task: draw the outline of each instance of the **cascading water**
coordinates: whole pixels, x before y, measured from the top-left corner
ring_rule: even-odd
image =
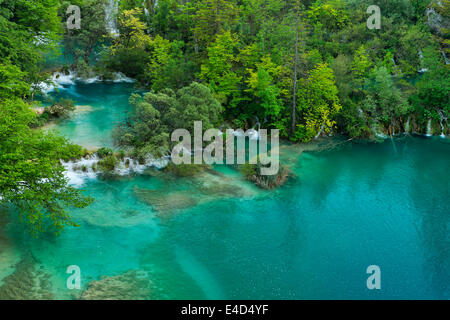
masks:
[[[448,65],[450,62],[446,55],[445,51],[441,49],[440,50],[440,51],[444,59],[446,65]]]
[[[408,134],[409,134],[410,124],[410,116],[409,116],[405,125],[405,133]]]
[[[101,159],[95,154],[87,156],[75,161],[62,162],[62,164],[65,169],[64,174],[70,184],[77,187],[80,187],[90,180],[95,180],[101,172],[98,167],[98,165]],[[169,157],[155,158],[149,155],[143,164],[136,160],[125,156],[117,165],[113,172],[116,175],[123,176],[135,173],[139,174],[143,173],[145,169],[152,167],[159,169],[166,167],[169,161]]]
[[[150,15],[149,10],[147,6],[147,4],[145,0],[142,2],[143,9],[144,7],[144,12],[145,16],[149,17],[148,16]]]
[[[57,89],[61,90],[68,86],[74,85],[78,82],[89,84],[104,81],[98,76],[86,79],[78,77],[75,71],[70,70],[67,74],[62,72],[56,72],[52,74],[51,78],[47,79],[50,81],[38,83],[36,86],[39,90],[45,94],[47,94]],[[116,83],[131,83],[135,81],[135,80],[126,76],[123,73],[117,72],[113,74],[113,79],[108,81]]]
[[[315,137],[314,139],[316,139],[321,135],[325,128],[325,125],[322,125],[319,131]]]
[[[247,134],[250,140],[259,140],[260,132],[261,125],[259,120],[257,116],[256,119],[257,121],[253,128],[249,130],[249,132]],[[255,130],[255,127],[258,126],[258,131]]]
[[[426,136],[432,136],[431,129],[431,119],[429,119],[427,125],[427,131]]]
[[[424,58],[422,50],[418,50],[420,51],[418,53],[421,64],[422,66],[423,64],[423,58]],[[422,73],[427,72],[428,70],[428,69],[423,67],[417,72]]]
[[[118,36],[119,34],[119,29],[118,31],[116,20],[118,12],[118,7],[119,1],[117,0],[109,0],[107,5],[105,8],[106,19],[105,17],[106,28],[109,33],[114,36]]]
[[[441,134],[440,136],[445,138],[445,128],[443,123],[444,119],[447,123],[447,116],[446,118],[441,110],[439,110],[438,113],[440,117]]]

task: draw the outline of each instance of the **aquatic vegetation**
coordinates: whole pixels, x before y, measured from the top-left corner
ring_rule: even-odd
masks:
[[[276,175],[262,175],[260,171],[262,165],[259,163],[257,164],[247,164],[239,165],[238,168],[242,175],[248,180],[254,183],[258,186],[264,189],[273,189],[282,186],[286,182],[288,178],[292,173],[286,166],[281,165]]]
[[[171,162],[169,162],[169,164],[162,170],[165,172],[173,174],[179,177],[191,177],[196,176],[202,173],[206,170],[211,169],[211,165],[201,164],[182,164],[176,165]]]
[[[130,270],[122,274],[109,277],[102,277],[100,280],[92,281],[88,284],[86,289],[81,293],[80,298],[82,300],[141,300],[151,299],[151,279],[149,279],[147,272],[143,271]]]
[[[0,300],[46,300],[53,299],[54,297],[52,290],[49,274],[41,270],[32,257],[28,255],[15,266],[15,272],[3,279],[3,285],[0,286]]]
[[[375,297],[389,299],[449,299],[449,153],[449,100],[448,1],[381,1],[383,16],[381,29],[367,29],[366,11],[372,0],[345,1],[337,0],[297,1],[263,0],[132,1],[104,0],[76,1],[83,14],[83,29],[65,28],[68,0],[0,1],[0,299],[374,299],[361,280],[367,264],[379,264],[388,283]],[[244,128],[250,141],[261,139],[263,129],[279,129],[283,140],[280,152],[281,167],[277,175],[262,176],[263,165],[175,165],[170,161],[171,133],[178,128],[192,130],[195,121],[203,121],[203,129],[227,127]],[[81,291],[67,289],[67,266],[77,264],[83,273]]]
[[[172,213],[176,210],[184,209],[194,207],[198,202],[193,195],[183,191],[168,192],[164,190],[152,190],[135,187],[133,191],[135,196],[141,201],[151,206],[156,211],[162,214]]]
[[[96,153],[100,159],[104,159],[103,158],[112,156],[114,153],[112,149],[111,148],[103,147],[99,149],[98,149]]]

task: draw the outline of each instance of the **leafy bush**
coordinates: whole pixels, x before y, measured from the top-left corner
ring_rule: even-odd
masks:
[[[110,173],[110,172],[114,171],[118,163],[118,161],[114,155],[108,155],[98,162],[98,165],[97,165],[100,170],[106,173]]]
[[[48,120],[50,117],[59,118],[67,118],[71,111],[72,113],[75,109],[75,105],[73,100],[61,98],[58,102],[55,103],[51,106],[47,108],[46,109],[44,113],[48,115]]]
[[[110,156],[114,155],[113,154],[113,150],[109,148],[105,147],[103,147],[96,151],[96,153],[100,159]]]

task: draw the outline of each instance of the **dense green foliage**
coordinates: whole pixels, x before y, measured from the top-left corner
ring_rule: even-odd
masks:
[[[118,28],[120,33],[103,52],[99,72],[104,74],[120,71],[139,80],[143,86],[157,93],[167,88],[177,90],[196,81],[208,86],[215,97],[224,107],[223,120],[243,128],[251,127],[257,119],[264,119],[264,127],[280,129],[283,136],[295,141],[308,141],[322,134],[342,133],[354,137],[372,137],[379,133],[391,134],[405,131],[408,119],[412,120],[415,132],[425,132],[428,119],[434,119],[433,127],[448,116],[448,86],[449,68],[442,58],[448,50],[448,1],[366,0],[316,0],[312,1],[248,0],[195,0],[191,1],[161,0],[156,3],[151,1],[121,1],[118,16]],[[365,10],[373,3],[381,7],[381,29],[369,29],[366,24],[369,15]]]
[[[173,146],[171,140],[170,133],[179,128],[187,129],[191,132],[194,132],[194,121],[202,121],[202,126],[204,130],[212,128],[218,123],[219,117],[222,110],[220,103],[213,96],[209,88],[203,85],[194,82],[187,87],[180,89],[176,92],[170,89],[157,93],[147,93],[142,97],[136,93],[130,98],[130,102],[134,107],[131,113],[131,117],[124,123],[115,129],[114,136],[117,144],[122,147],[135,147],[135,154],[140,160],[144,160],[146,155],[151,154],[154,156],[159,156],[168,154]]]
[[[450,71],[446,57],[449,53],[449,18],[450,2],[446,0],[192,0],[121,0],[114,11],[114,2],[105,0],[0,0],[0,103],[1,109],[0,136],[1,203],[15,206],[35,231],[42,230],[47,218],[57,227],[71,222],[64,209],[67,205],[84,206],[89,202],[65,183],[59,158],[78,157],[82,150],[53,134],[43,134],[29,128],[43,123],[51,116],[66,117],[74,106],[70,101],[55,102],[39,119],[30,111],[42,82],[49,78],[43,69],[44,57],[61,47],[70,63],[60,67],[66,71],[73,68],[82,79],[96,76],[110,80],[117,71],[134,78],[148,92],[143,95],[133,95],[130,99],[133,109],[128,119],[115,130],[115,140],[120,147],[131,147],[136,157],[142,160],[150,153],[156,156],[166,154],[171,149],[170,133],[177,128],[192,129],[193,121],[203,121],[203,129],[226,124],[245,129],[253,127],[257,121],[264,127],[279,129],[283,138],[306,142],[321,135],[344,134],[354,138],[364,138],[409,131],[439,133],[448,133]],[[66,29],[68,5],[78,5],[81,9],[81,29]],[[381,7],[381,29],[369,29],[366,24],[368,18],[367,7],[375,4]],[[102,150],[101,169],[107,171],[116,165],[117,158],[110,150]]]
[[[19,0],[1,0],[0,5],[0,209],[0,213],[10,212],[16,213],[34,235],[50,230],[57,232],[65,225],[75,225],[66,211],[67,207],[86,207],[91,200],[83,196],[80,191],[68,185],[63,173],[64,169],[60,161],[80,157],[83,153],[82,148],[53,133],[45,133],[30,128],[36,124],[36,115],[28,101],[33,98],[32,86],[47,77],[39,72],[43,53],[49,52],[60,34],[60,18],[58,14],[59,1],[55,0],[39,0],[35,1]],[[62,117],[74,107],[71,101],[64,100],[47,111]]]

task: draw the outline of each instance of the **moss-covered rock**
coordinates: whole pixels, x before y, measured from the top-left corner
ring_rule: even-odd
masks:
[[[274,175],[262,175],[261,172],[262,165],[260,163],[256,164],[250,164],[246,163],[248,164],[239,165],[238,169],[245,179],[252,182],[259,187],[265,189],[272,189],[277,188],[283,185],[288,179],[293,173],[286,167],[280,165],[279,171]]]
[[[191,177],[196,176],[202,173],[206,170],[211,168],[211,166],[210,165],[202,164],[183,164],[177,165],[171,162],[164,168],[164,172],[172,173],[173,174],[179,177]]]
[[[151,282],[146,272],[142,271],[130,270],[128,272],[114,276],[108,277],[104,277],[99,280],[90,282],[88,285],[86,290],[82,292],[81,297],[82,300],[143,300],[151,298]]]

